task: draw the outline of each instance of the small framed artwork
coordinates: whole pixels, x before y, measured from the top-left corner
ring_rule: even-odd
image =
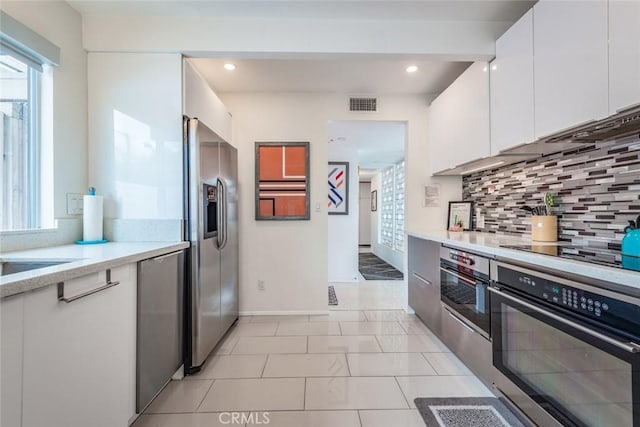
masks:
[[[348,215],[349,211],[348,207],[349,199],[349,162],[328,162],[328,215]]]
[[[255,214],[256,220],[310,220],[309,147],[309,142],[255,142]]]
[[[451,231],[467,231],[471,230],[472,222],[473,202],[461,201],[453,201],[449,203],[447,229]]]
[[[373,190],[371,193],[371,211],[373,212],[377,211],[377,190]]]

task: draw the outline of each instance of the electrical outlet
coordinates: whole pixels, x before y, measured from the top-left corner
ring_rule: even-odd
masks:
[[[257,282],[258,290],[261,291],[265,291],[265,281],[263,280],[258,280]]]
[[[83,194],[77,193],[66,193],[67,205],[67,215],[83,215]]]

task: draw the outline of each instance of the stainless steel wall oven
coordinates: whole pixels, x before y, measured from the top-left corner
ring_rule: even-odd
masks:
[[[495,380],[496,386],[539,425],[640,427],[640,344],[640,300],[637,295],[605,289],[576,280],[558,277],[523,266],[507,264],[500,261],[491,262],[491,275],[495,282],[491,287],[492,337],[493,363],[499,372]]]
[[[489,284],[489,259],[480,255],[456,249],[443,246],[440,252],[441,300],[445,308],[453,318],[487,338],[490,336],[490,312],[488,288]]]

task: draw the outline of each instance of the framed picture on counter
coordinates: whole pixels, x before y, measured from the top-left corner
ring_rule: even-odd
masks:
[[[467,231],[471,230],[472,222],[473,202],[467,201],[450,201],[448,209],[448,216],[447,229],[451,231]]]

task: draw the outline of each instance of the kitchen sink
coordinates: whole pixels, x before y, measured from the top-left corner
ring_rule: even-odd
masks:
[[[34,261],[27,260],[23,261],[4,261],[0,262],[0,275],[3,276],[38,269],[58,265],[75,261],[76,260],[67,260],[45,261]]]

